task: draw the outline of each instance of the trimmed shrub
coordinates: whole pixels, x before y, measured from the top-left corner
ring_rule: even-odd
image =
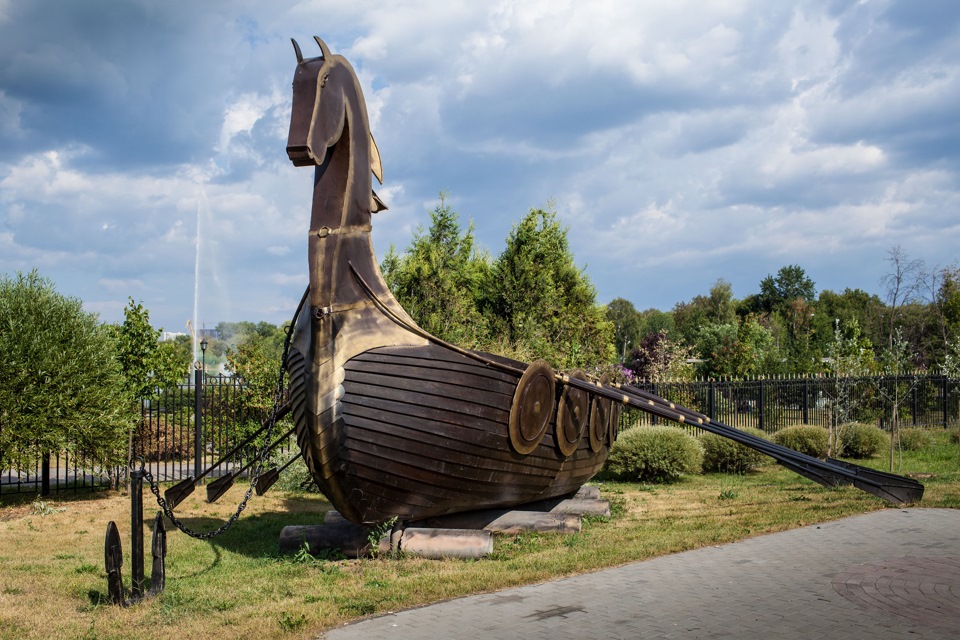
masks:
[[[932,437],[929,431],[921,428],[906,428],[899,431],[901,449],[905,451],[917,451],[922,450],[930,446],[932,441]]]
[[[737,473],[744,473],[764,464],[770,460],[767,456],[753,449],[727,438],[711,433],[704,433],[699,436],[699,440],[704,449],[703,466],[704,470],[710,472]],[[766,435],[763,431],[753,428],[739,429],[746,433],[765,439]]]
[[[846,457],[857,459],[864,459],[877,456],[884,448],[888,440],[888,435],[878,427],[861,423],[851,423],[841,427],[838,431],[841,435],[841,454]]]
[[[700,473],[703,457],[703,449],[697,440],[680,428],[660,426],[632,427],[621,433],[611,449],[606,465],[607,474],[616,480],[655,482],[670,482],[678,480],[682,475]]]
[[[772,435],[771,440],[775,443],[814,457],[824,459],[827,454],[829,442],[829,435],[827,429],[814,425],[795,425],[780,430]]]

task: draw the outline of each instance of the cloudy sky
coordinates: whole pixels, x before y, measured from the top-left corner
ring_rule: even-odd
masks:
[[[381,256],[391,243],[403,250],[443,191],[464,220],[473,219],[480,244],[497,254],[513,224],[530,209],[552,202],[568,229],[575,256],[597,287],[600,303],[624,296],[640,308],[667,308],[706,291],[718,277],[730,281],[737,298],[754,293],[761,279],[788,264],[801,264],[820,290],[856,287],[879,293],[888,250],[895,245],[931,266],[955,263],[960,237],[960,4],[952,0],[770,2],[766,0],[609,0],[235,1],[155,0],[0,0],[0,274],[36,269],[106,321],[118,321],[129,296],[148,306],[155,325],[180,332],[193,315],[197,233],[199,223],[199,320],[209,328],[221,320],[281,321],[291,315],[307,281],[306,244],[312,171],[292,167],[285,155],[294,54],[288,38],[296,37],[309,56],[315,33],[350,60],[360,75],[386,176],[378,192],[391,209],[374,218],[374,242]]]

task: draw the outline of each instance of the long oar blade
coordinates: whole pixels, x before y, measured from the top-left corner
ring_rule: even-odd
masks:
[[[236,472],[229,473],[209,483],[206,487],[207,501],[211,503],[214,502],[232,487],[238,474]]]
[[[854,478],[853,483],[855,487],[892,502],[909,503],[918,501],[922,498],[924,491],[924,486],[914,479],[867,468],[856,464],[827,457],[827,462],[844,468],[856,474],[857,478],[863,478],[873,481],[869,484],[860,482]]]
[[[255,491],[258,496],[262,496],[276,483],[280,476],[280,469],[270,469],[270,470],[263,472],[258,479],[255,487]]]
[[[261,474],[256,485],[256,492],[258,496],[262,496],[271,487],[276,483],[279,478],[281,473],[297,460],[300,456],[295,454],[291,459],[278,468],[271,469]]]
[[[167,489],[164,493],[165,501],[171,510],[174,508],[193,492],[195,487],[195,480],[193,476],[189,477]]]

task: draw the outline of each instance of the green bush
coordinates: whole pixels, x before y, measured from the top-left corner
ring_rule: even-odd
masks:
[[[900,430],[900,440],[901,448],[906,451],[917,451],[922,450],[930,446],[932,442],[932,437],[929,431],[921,428],[907,428]]]
[[[283,491],[295,493],[321,493],[309,471],[301,455],[297,454],[294,462],[281,473],[274,488]],[[272,461],[274,466],[280,466],[287,461],[276,455]]]
[[[744,473],[764,464],[770,460],[765,455],[753,449],[727,438],[711,433],[704,433],[698,438],[704,450],[703,467],[706,472]],[[763,431],[753,428],[739,429],[746,433],[765,439],[766,435]]]
[[[606,468],[607,474],[614,479],[630,481],[659,482],[670,482],[678,480],[682,475],[700,473],[703,457],[703,450],[698,441],[680,428],[657,426],[632,427],[621,433],[611,449]]]
[[[864,459],[874,457],[880,454],[888,440],[888,435],[878,427],[861,423],[852,423],[846,425],[842,425],[839,431],[841,438],[840,454],[847,458]]]
[[[796,425],[779,430],[771,436],[771,440],[777,444],[817,458],[825,458],[828,450],[829,436],[827,429],[814,425]]]

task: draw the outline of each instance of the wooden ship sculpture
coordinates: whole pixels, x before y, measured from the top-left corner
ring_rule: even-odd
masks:
[[[302,454],[318,486],[344,518],[358,524],[379,523],[390,519],[413,520],[483,509],[506,508],[573,493],[599,471],[617,434],[619,410],[626,406],[725,436],[769,455],[793,471],[824,485],[851,484],[895,503],[913,502],[921,498],[924,487],[915,481],[835,460],[819,460],[744,433],[634,387],[590,380],[581,372],[556,373],[543,360],[529,364],[457,348],[422,331],[395,299],[381,275],[371,241],[371,215],[386,208],[372,189],[372,175],[382,182],[381,158],[370,132],[364,99],[354,69],[341,55],[333,55],[323,41],[315,37],[322,56],[305,59],[298,44],[293,40],[297,61],[287,153],[294,165],[316,167],[308,242],[309,286],[296,321],[287,362],[289,381],[287,393]]]

